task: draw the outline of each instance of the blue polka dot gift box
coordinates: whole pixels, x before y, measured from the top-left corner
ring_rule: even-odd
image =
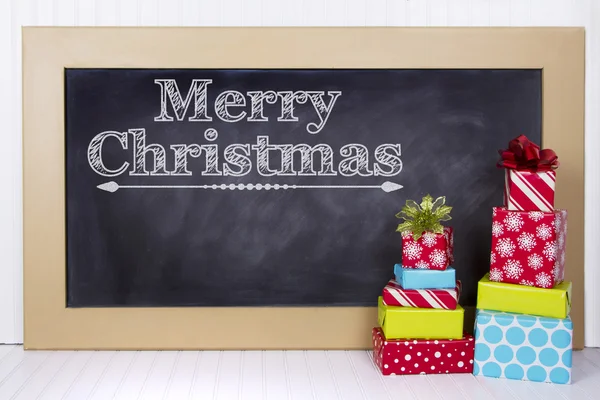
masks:
[[[573,325],[570,317],[559,319],[501,312],[484,310],[477,310],[475,328],[475,349],[473,374],[482,376],[539,382],[546,382],[558,384],[571,384],[572,349],[572,333]]]

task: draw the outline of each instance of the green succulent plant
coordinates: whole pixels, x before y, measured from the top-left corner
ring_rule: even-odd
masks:
[[[396,229],[397,232],[411,232],[414,240],[418,240],[424,232],[430,232],[442,234],[444,228],[440,222],[451,220],[450,214],[452,207],[445,204],[445,196],[434,199],[428,194],[422,198],[421,204],[417,204],[414,200],[407,200],[405,205],[400,212],[396,214],[397,218],[404,220]]]

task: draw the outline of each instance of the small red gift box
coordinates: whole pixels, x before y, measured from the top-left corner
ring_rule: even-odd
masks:
[[[529,141],[526,136],[521,135],[509,142],[508,149],[500,150],[501,159],[498,163],[498,167],[506,168],[505,178],[504,205],[508,210],[551,212],[554,208],[554,201],[556,174],[555,170],[559,167],[558,157],[554,151],[550,149],[540,150],[539,146]]]
[[[439,374],[452,373],[473,373],[474,345],[473,337],[465,333],[463,338],[458,340],[448,339],[431,340],[419,339],[400,339],[386,340],[381,328],[373,328],[372,332],[373,354],[374,363],[381,371],[383,375]]]
[[[538,172],[510,170],[506,170],[505,176],[504,205],[508,210],[529,211],[536,211],[551,212],[554,208],[555,186],[556,174],[555,170]]]
[[[440,270],[444,270],[454,261],[453,252],[453,229],[450,227],[444,227],[444,233],[440,234],[429,232],[425,232],[418,240],[414,240],[411,232],[402,232],[402,246],[403,250],[402,263],[403,268]]]
[[[420,308],[433,308],[455,310],[459,300],[461,284],[458,280],[454,289],[404,289],[399,283],[392,279],[388,283],[383,290],[382,296],[383,300],[386,305]]]
[[[490,281],[510,283],[546,288],[551,288],[564,280],[565,253],[567,226],[567,210],[555,210],[551,212],[529,211],[513,211],[496,206],[493,210],[492,225],[492,240],[490,262]]]

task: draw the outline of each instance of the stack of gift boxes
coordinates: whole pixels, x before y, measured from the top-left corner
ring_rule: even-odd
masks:
[[[462,284],[456,280],[455,271],[451,266],[453,259],[453,230],[449,227],[442,227],[439,221],[449,219],[448,215],[451,208],[444,205],[445,199],[440,197],[434,201],[430,196],[426,196],[420,206],[409,200],[402,213],[406,222],[398,227],[402,235],[402,263],[394,266],[395,279],[391,279],[383,289],[382,294],[378,299],[378,326],[372,329],[373,355],[374,361],[384,375],[436,374],[451,373],[473,373],[474,342],[473,337],[463,332],[464,309],[458,304]],[[430,217],[431,226],[418,224],[422,217]],[[412,235],[417,231],[423,234]]]
[[[564,281],[565,249],[567,226],[567,211],[554,208],[554,189],[558,159],[551,150],[541,150],[523,135],[511,141],[507,150],[501,151],[502,159],[498,166],[505,168],[505,184],[504,207],[494,207],[492,215],[492,236],[490,270],[478,283],[477,305],[475,327],[475,355],[474,374],[491,377],[566,384],[571,382],[572,340],[572,323],[570,317],[571,282]]]

